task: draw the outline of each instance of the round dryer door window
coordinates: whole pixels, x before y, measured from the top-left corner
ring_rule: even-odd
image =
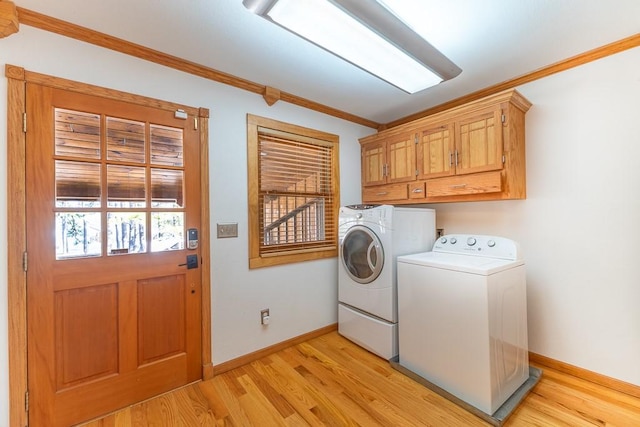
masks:
[[[365,284],[372,282],[377,278],[382,270],[384,263],[384,254],[381,242],[372,230],[363,226],[353,226],[346,234],[341,245],[341,258],[343,266],[351,278],[358,283]]]

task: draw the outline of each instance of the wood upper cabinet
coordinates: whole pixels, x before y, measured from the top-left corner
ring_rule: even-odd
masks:
[[[417,132],[416,156],[417,160],[417,179],[425,179],[447,176],[455,173],[454,156],[455,151],[454,138],[454,128],[453,124],[438,124],[426,128]]]
[[[362,169],[363,203],[383,202],[396,204],[427,203],[480,200],[521,199],[526,197],[525,172],[524,117],[531,104],[515,90],[509,90],[387,130],[360,140],[362,151]]]
[[[387,183],[394,183],[411,181],[416,179],[415,166],[415,137],[413,132],[398,135],[394,137],[390,137],[387,143],[388,162],[387,165]]]
[[[416,163],[415,137],[413,133],[403,133],[395,135],[387,136],[381,138],[377,138],[362,145],[361,153],[362,159],[362,185],[366,187],[375,185],[397,183],[411,181],[416,179],[416,174],[415,161]]]
[[[474,173],[502,169],[503,142],[502,121],[503,114],[501,106],[496,106],[458,119],[455,123],[455,142],[456,149],[453,156],[456,174]]]
[[[384,184],[386,183],[386,164],[387,160],[386,149],[386,145],[384,140],[380,139],[379,140],[375,140],[361,146],[361,176],[362,186],[368,186]]]
[[[418,179],[426,179],[446,176],[497,170],[502,168],[503,143],[502,132],[502,110],[498,108],[491,108],[455,120],[445,124],[437,124],[418,130],[417,155],[417,173]]]

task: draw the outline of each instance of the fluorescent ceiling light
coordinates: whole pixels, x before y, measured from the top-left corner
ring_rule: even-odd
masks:
[[[415,93],[458,75],[462,70],[449,60],[410,28],[380,1],[374,0],[244,0],[243,5],[253,12],[279,25],[399,88],[409,93]]]

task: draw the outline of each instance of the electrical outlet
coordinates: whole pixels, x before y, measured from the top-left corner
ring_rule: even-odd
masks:
[[[436,231],[436,240],[444,235],[444,229],[442,228],[437,228]]]
[[[263,325],[268,325],[270,320],[270,311],[268,308],[260,311],[260,317],[262,326]]]

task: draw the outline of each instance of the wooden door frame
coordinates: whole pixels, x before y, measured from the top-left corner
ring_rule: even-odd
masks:
[[[23,264],[23,255],[26,250],[26,197],[25,193],[26,163],[26,135],[24,129],[24,116],[26,109],[26,83],[30,82],[61,89],[101,96],[107,98],[173,111],[180,109],[198,118],[201,157],[201,227],[200,234],[202,289],[202,379],[213,378],[211,343],[210,236],[208,146],[208,128],[209,110],[205,108],[195,108],[50,76],[28,71],[21,67],[6,64],[5,71],[7,82],[7,221],[8,317],[9,405],[10,427],[22,427],[29,424],[25,401],[28,387],[27,376],[27,321],[26,276]]]

